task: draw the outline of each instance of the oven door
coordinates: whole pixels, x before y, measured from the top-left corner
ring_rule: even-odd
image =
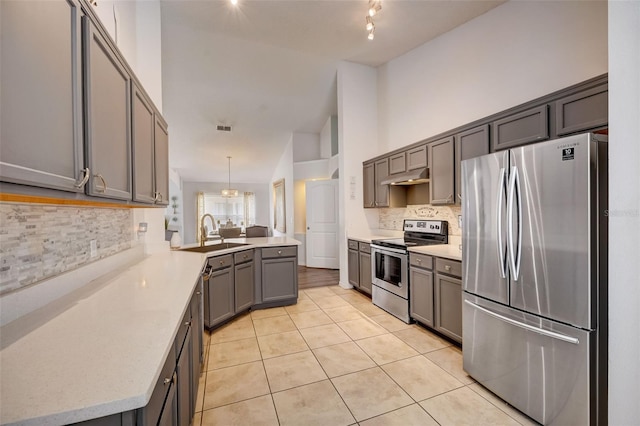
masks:
[[[372,261],[372,283],[377,286],[384,289],[405,299],[408,299],[408,256],[405,250],[371,245]]]

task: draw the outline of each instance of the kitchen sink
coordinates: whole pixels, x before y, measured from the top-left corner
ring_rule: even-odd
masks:
[[[220,243],[209,245],[194,247],[181,249],[181,251],[186,251],[204,253],[238,247],[249,245],[245,243],[236,243],[230,242],[232,243]]]

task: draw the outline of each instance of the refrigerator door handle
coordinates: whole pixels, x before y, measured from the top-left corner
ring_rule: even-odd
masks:
[[[522,214],[520,198],[520,185],[518,169],[517,167],[512,167],[509,180],[509,189],[507,211],[507,231],[508,249],[511,270],[514,281],[518,281],[519,277],[521,259],[522,220]],[[517,204],[518,222],[518,244],[514,247],[513,223],[514,219],[514,206],[516,195],[518,198]]]
[[[579,339],[559,333],[539,328],[504,316],[476,304],[468,300],[464,300],[465,303],[478,310],[497,319],[515,326],[541,335],[577,345],[579,344]]]
[[[497,231],[497,245],[496,243],[498,260],[500,265],[500,273],[502,278],[506,278],[506,266],[505,251],[502,244],[503,238],[503,226],[502,209],[504,202],[504,192],[506,173],[505,168],[500,168],[500,173],[497,203],[496,209],[497,213],[496,217],[497,221],[496,227]]]

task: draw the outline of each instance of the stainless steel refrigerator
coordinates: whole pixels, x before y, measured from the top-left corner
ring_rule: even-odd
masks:
[[[463,268],[463,368],[478,382],[524,413],[543,424],[571,425],[606,424],[607,300],[607,137],[583,134],[494,153],[462,162]]]

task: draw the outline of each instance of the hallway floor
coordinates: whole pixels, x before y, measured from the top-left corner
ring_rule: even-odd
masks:
[[[194,425],[367,425],[531,425],[536,423],[509,406],[479,385],[462,370],[462,354],[457,346],[415,324],[406,324],[373,305],[370,299],[355,290],[346,290],[336,285],[300,290],[298,303],[292,306],[253,311],[206,335],[205,370],[201,375]]]

